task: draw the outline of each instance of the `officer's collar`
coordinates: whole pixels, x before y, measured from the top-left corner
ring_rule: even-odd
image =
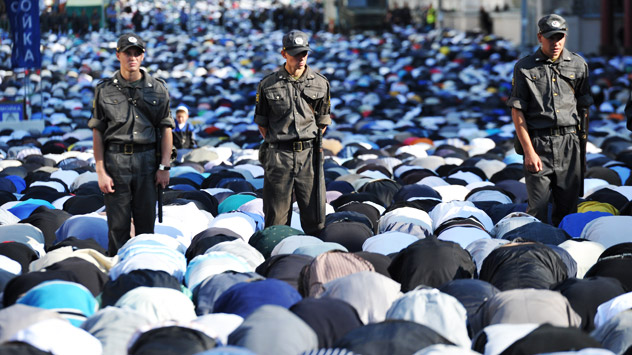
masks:
[[[124,79],[121,74],[119,69],[115,74],[114,77],[113,82],[115,85],[119,85],[122,87],[131,87],[130,82]],[[140,80],[140,87],[152,87],[153,85],[152,83],[147,80],[148,76],[145,70],[141,68],[140,71],[141,71],[142,77]]]
[[[535,61],[538,62],[543,62],[549,61],[547,62],[552,62],[549,57],[546,56],[543,52],[541,48],[539,48],[536,53],[536,56]],[[558,60],[561,59],[565,61],[569,61],[572,59],[570,55],[568,49],[564,48]]]
[[[296,81],[311,80],[315,78],[315,76],[310,67],[306,65],[306,68],[304,74]],[[290,75],[285,68],[285,66],[282,66],[281,70],[278,71],[277,74],[278,79],[285,80],[290,80],[291,76]]]

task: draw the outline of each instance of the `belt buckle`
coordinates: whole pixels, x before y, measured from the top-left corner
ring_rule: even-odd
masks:
[[[303,142],[301,141],[296,141],[292,143],[292,145],[293,151],[297,151],[299,152],[303,150]]]
[[[133,154],[133,144],[124,144],[123,154]]]

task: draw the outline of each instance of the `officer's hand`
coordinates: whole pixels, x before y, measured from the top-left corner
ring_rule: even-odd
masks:
[[[542,170],[543,166],[542,167],[542,162],[539,156],[534,152],[531,154],[525,154],[524,159],[524,165],[527,171],[531,173],[537,173]]]
[[[103,173],[98,175],[98,184],[101,192],[105,194],[114,192],[114,183],[112,179],[107,173]]]
[[[159,184],[162,188],[166,188],[169,182],[170,174],[169,176],[169,171],[165,170],[157,170],[156,173],[155,178],[156,184],[154,185],[159,186]]]

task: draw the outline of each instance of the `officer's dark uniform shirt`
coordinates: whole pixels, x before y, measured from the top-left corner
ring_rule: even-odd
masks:
[[[103,134],[104,144],[119,143],[149,144],[156,142],[155,127],[176,127],[170,113],[168,92],[163,82],[142,71],[143,77],[139,82],[131,83],[123,79],[118,70],[113,77],[102,81],[98,84],[95,93],[92,118],[88,122],[89,128],[98,130]],[[130,104],[121,104],[128,101]]]
[[[305,71],[299,79],[294,79],[283,67],[267,76],[260,82],[257,92],[257,102],[255,112],[255,123],[268,129],[265,139],[268,142],[286,142],[300,140],[307,140],[315,138],[317,126],[326,126],[331,124],[330,111],[330,88],[329,83],[323,75],[314,71],[307,65]]]
[[[565,49],[557,60],[553,62],[539,49],[533,54],[525,57],[518,61],[514,68],[512,89],[511,96],[507,102],[508,107],[519,109],[524,113],[527,125],[529,130],[554,127],[577,126],[580,122],[576,108],[587,108],[593,104],[588,79],[588,67],[584,59],[578,55]]]

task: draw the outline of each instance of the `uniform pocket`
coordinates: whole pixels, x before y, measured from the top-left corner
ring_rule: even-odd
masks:
[[[290,108],[290,104],[289,99],[285,90],[278,88],[273,88],[275,89],[265,90],[264,93],[270,107],[275,116],[281,116],[285,115]]]
[[[155,94],[145,94],[143,98],[147,105],[151,107],[159,107],[165,99],[163,96]]]
[[[569,80],[576,80],[576,74],[575,70],[564,69],[560,71],[561,76]]]
[[[161,115],[163,110],[163,106],[166,101],[166,96],[164,95],[152,92],[147,93],[143,93],[143,109],[154,124],[164,117],[159,116]]]
[[[324,98],[324,97],[326,93],[326,88],[324,88],[313,86],[309,86],[311,87],[306,87],[303,92],[303,95],[309,100],[318,100]]]
[[[265,168],[266,155],[268,150],[268,144],[269,143],[265,142],[260,145],[258,153],[258,160],[263,165],[261,166]]]
[[[107,117],[117,122],[125,122],[127,118],[127,112],[128,108],[127,101],[127,97],[117,90],[115,91],[104,93],[101,100],[103,104],[103,108],[105,112]]]
[[[549,83],[547,77],[545,68],[535,68],[529,70],[521,69],[527,80],[532,83],[539,92],[543,94],[547,93],[547,88],[549,87]]]
[[[575,92],[576,81],[577,79],[576,73],[574,70],[564,69],[560,71],[560,75],[563,79],[570,87],[571,92],[574,94]]]

